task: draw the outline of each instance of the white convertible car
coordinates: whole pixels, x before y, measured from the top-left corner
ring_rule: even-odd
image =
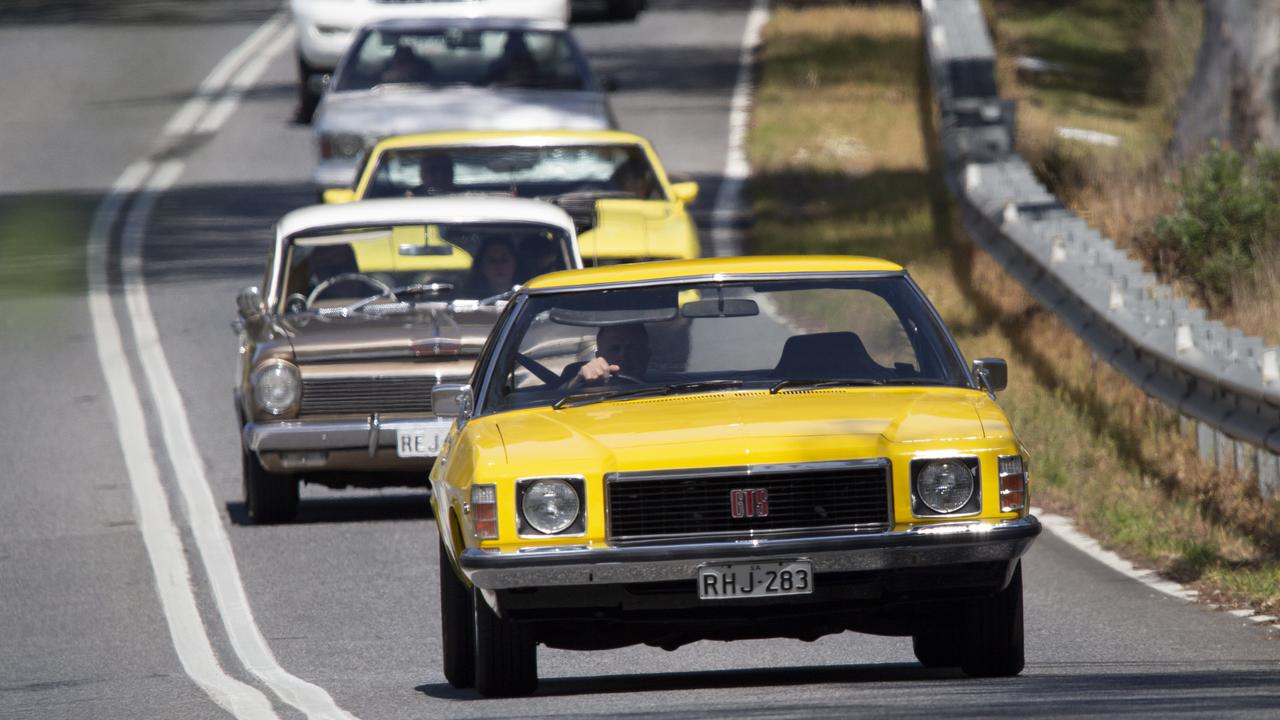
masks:
[[[610,84],[594,77],[580,48],[563,21],[493,18],[451,18],[380,20],[361,29],[340,64],[312,122],[320,157],[312,177],[319,190],[352,186],[362,156],[384,137],[430,132],[480,130],[601,130],[615,127],[606,89]]]
[[[320,99],[325,76],[333,72],[357,29],[368,23],[388,18],[415,18],[465,15],[480,17],[514,17],[548,19],[567,22],[571,13],[569,0],[291,0],[290,7],[298,38],[297,61],[299,84],[298,120],[309,121]]]

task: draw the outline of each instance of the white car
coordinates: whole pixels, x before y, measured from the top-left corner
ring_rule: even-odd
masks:
[[[598,81],[566,25],[561,21],[488,18],[428,18],[378,21],[361,29],[340,64],[312,122],[320,157],[312,178],[319,191],[352,186],[363,155],[384,137],[429,132],[499,130],[601,130],[616,127],[606,91],[611,83]]]
[[[383,19],[457,16],[538,18],[568,22],[571,12],[569,0],[290,0],[290,7],[297,34],[297,62],[299,81],[298,120],[309,121],[323,90],[324,76],[333,72],[357,29],[366,24]]]

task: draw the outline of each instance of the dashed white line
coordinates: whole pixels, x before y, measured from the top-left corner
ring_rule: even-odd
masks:
[[[738,255],[742,252],[735,227],[742,215],[742,187],[751,173],[744,146],[750,123],[754,75],[755,52],[760,44],[762,31],[769,18],[769,0],[755,0],[746,20],[739,57],[738,72],[732,96],[729,117],[728,147],[723,175],[712,210],[711,251],[714,256]]]

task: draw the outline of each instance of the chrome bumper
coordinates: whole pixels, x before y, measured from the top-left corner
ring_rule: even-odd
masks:
[[[560,546],[504,552],[468,548],[461,553],[458,563],[471,582],[484,591],[528,587],[656,582],[697,579],[700,565],[730,562],[752,562],[809,559],[815,573],[881,570],[995,561],[1010,561],[1024,554],[1041,530],[1040,522],[1033,515],[1014,520],[946,523],[872,534],[771,538],[749,540],[634,546]]]
[[[242,439],[244,446],[255,453],[321,450],[335,450],[368,448],[371,454],[379,448],[394,448],[397,440],[397,430],[425,424],[437,420],[432,416],[408,420],[376,420],[372,417],[356,420],[330,420],[314,421],[296,420],[261,423],[249,423],[242,429]]]

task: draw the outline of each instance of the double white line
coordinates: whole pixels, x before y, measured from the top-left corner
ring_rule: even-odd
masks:
[[[203,463],[149,305],[142,269],[142,240],[157,198],[177,181],[186,166],[182,159],[160,159],[193,137],[215,133],[233,113],[243,95],[264,72],[270,61],[293,43],[293,34],[284,15],[273,16],[217,64],[193,97],[170,118],[155,151],[131,164],[118,178],[96,209],[88,240],[88,298],[98,354],[115,414],[116,426],[136,504],[138,523],[156,578],[157,589],[173,643],[185,672],[218,704],[239,718],[278,718],[270,700],[260,690],[227,674],[220,664],[198,609],[182,537],[172,515],[150,438],[150,431],[116,318],[108,285],[110,236],[128,206],[121,235],[120,262],[127,314],[139,363],[158,412],[159,428],[202,565],[208,578],[220,619],[239,662],[285,703],[313,718],[355,720],[322,689],[285,671],[276,660],[255,621],[236,564],[232,548],[203,470]]]

